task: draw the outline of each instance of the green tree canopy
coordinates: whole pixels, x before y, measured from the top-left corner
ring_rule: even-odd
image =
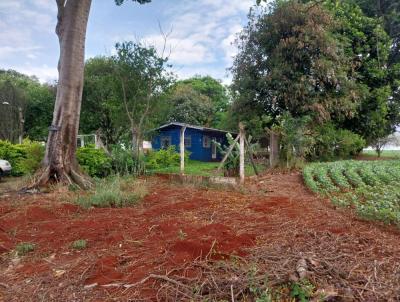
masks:
[[[173,87],[168,95],[167,101],[170,106],[167,114],[169,122],[175,121],[197,125],[210,126],[215,112],[213,107],[213,103],[210,97],[202,94],[197,90],[188,81],[187,83],[183,82],[179,82]]]
[[[340,44],[331,34],[335,27],[332,17],[325,9],[318,5],[310,6],[292,1],[278,2],[271,11],[263,10],[261,14],[252,13],[248,25],[239,37],[239,53],[236,58],[232,69],[234,77],[232,86],[235,99],[234,110],[239,115],[253,113],[261,118],[266,115],[272,117],[272,123],[285,112],[289,112],[293,117],[310,115],[319,122],[323,122],[332,118],[350,116],[354,114],[359,100],[354,83],[347,75],[347,59]]]
[[[218,80],[210,76],[194,76],[194,77],[180,81],[178,82],[186,85],[191,86],[192,89],[203,96],[208,97],[211,102],[212,108],[211,115],[207,122],[208,125],[212,127],[221,128],[225,127],[226,114],[230,104],[230,99],[228,93],[228,89]]]
[[[13,70],[0,70],[0,125],[1,131],[0,138],[15,141],[19,134],[19,107],[22,111],[22,117],[24,124],[23,134],[34,140],[44,141],[47,135],[49,126],[51,122],[51,115],[56,92],[55,86],[48,84],[41,84],[36,77],[32,77],[25,75]]]

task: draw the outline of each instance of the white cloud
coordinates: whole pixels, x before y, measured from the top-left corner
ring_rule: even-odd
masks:
[[[5,61],[16,57],[20,60],[27,59],[31,59],[36,56],[41,48],[37,42],[37,38],[42,37],[46,34],[52,34],[53,36],[56,20],[56,14],[53,10],[55,5],[55,1],[45,0],[32,0],[28,1],[20,0],[1,0],[0,5],[0,60]],[[38,7],[42,8],[39,11]]]
[[[230,66],[232,62],[232,58],[236,53],[236,47],[231,44],[235,39],[237,33],[241,31],[243,22],[243,16],[255,2],[254,0],[200,0],[196,1],[186,0],[177,5],[173,6],[165,13],[169,24],[163,24],[164,32],[171,26],[173,29],[171,34],[168,38],[168,44],[172,51],[170,58],[171,62],[177,67],[177,74],[181,77],[191,76],[197,73],[215,75],[222,77],[226,75],[226,68]],[[163,38],[161,34],[156,35],[145,36],[143,40],[156,45],[159,49],[163,43]]]
[[[57,80],[58,78],[58,72],[57,68],[53,67],[49,67],[48,65],[44,64],[40,66],[38,66],[26,65],[13,67],[13,69],[17,70],[19,72],[32,76],[36,76],[42,83],[47,82],[53,82]]]

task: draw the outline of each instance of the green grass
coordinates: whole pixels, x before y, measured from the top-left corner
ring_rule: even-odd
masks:
[[[400,150],[385,150],[381,152],[381,157],[386,158],[400,158]],[[364,150],[362,153],[362,155],[367,156],[376,157],[377,155],[376,151],[372,150]]]
[[[30,252],[34,251],[35,247],[35,245],[31,243],[29,243],[23,242],[25,243],[19,243],[15,248],[16,251],[19,256],[21,256],[25,255]]]
[[[223,176],[223,170],[219,174],[214,173],[217,169],[220,163],[218,162],[205,162],[193,160],[189,160],[185,165],[185,174],[189,175],[210,176]],[[180,166],[176,165],[177,166],[173,166],[152,170],[149,172],[156,173],[180,173]],[[251,176],[255,174],[253,168],[250,163],[246,163],[245,172],[246,176]],[[257,166],[259,172],[263,171],[267,168],[263,165],[259,164]]]
[[[117,176],[99,180],[98,180],[94,189],[87,194],[78,194],[75,202],[84,208],[95,207],[123,207],[135,205],[148,193],[144,183],[132,177],[124,178]]]
[[[398,184],[400,180],[400,160],[372,161],[353,161],[349,160],[326,163],[313,163],[308,165],[303,169],[303,173],[305,184],[314,192],[323,196],[329,197],[333,203],[340,206],[351,207],[355,209],[358,215],[366,219],[383,221],[388,224],[397,224],[400,228],[400,187]]]
[[[83,239],[81,239],[74,241],[71,245],[71,246],[73,249],[82,250],[86,248],[87,246],[87,241]]]

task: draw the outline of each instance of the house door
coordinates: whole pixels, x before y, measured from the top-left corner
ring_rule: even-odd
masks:
[[[217,157],[217,149],[216,138],[213,138],[212,143],[212,159],[216,159]]]

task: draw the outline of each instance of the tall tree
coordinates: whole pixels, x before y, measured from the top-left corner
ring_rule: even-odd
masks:
[[[210,76],[197,76],[181,81],[181,83],[189,85],[196,91],[202,95],[207,97],[211,100],[212,104],[212,110],[213,112],[208,122],[209,126],[220,128],[224,126],[224,124],[230,100],[227,88],[218,80]]]
[[[168,121],[173,122],[179,122],[197,125],[207,126],[211,126],[212,119],[215,113],[212,100],[207,96],[202,94],[195,90],[191,84],[183,82],[178,82],[171,90],[168,95],[167,100],[168,104],[170,104],[168,116]]]
[[[264,122],[274,123],[284,112],[288,112],[294,117],[308,115],[312,116],[319,123],[338,117],[351,116],[355,112],[358,99],[353,82],[347,75],[347,61],[339,42],[332,37],[331,32],[335,26],[331,15],[319,5],[310,6],[293,1],[277,1],[271,10],[264,10],[260,13],[251,13],[248,25],[239,37],[239,53],[236,58],[232,70],[234,75],[232,88],[235,100],[234,109],[238,117],[245,115],[246,119],[254,120],[256,125]]]
[[[52,179],[59,181],[70,183],[74,182],[83,187],[87,187],[92,184],[79,172],[78,164],[76,159],[77,137],[79,125],[83,84],[85,42],[87,25],[91,4],[91,0],[56,0],[58,10],[56,30],[60,46],[60,55],[58,67],[59,74],[57,92],[52,124],[49,129],[49,133],[43,165],[43,171],[35,185],[43,185]],[[152,0],[132,0],[142,4]],[[117,5],[121,5],[125,0],[115,0]]]
[[[347,118],[337,126],[346,128],[363,136],[368,144],[374,144],[389,135],[395,130],[395,126],[400,122],[400,99],[398,95],[398,88],[400,84],[400,65],[391,61],[392,52],[395,44],[387,31],[384,20],[376,14],[372,13],[368,17],[358,5],[359,0],[351,1],[340,1],[328,0],[323,4],[332,14],[338,25],[333,33],[336,39],[342,41],[342,45],[349,62],[348,75],[356,81],[360,97],[360,104],[355,115]]]
[[[140,43],[126,42],[121,43],[117,43],[116,48],[117,53],[114,57],[115,70],[114,73],[118,81],[120,88],[118,89],[123,112],[127,119],[131,136],[131,143],[134,156],[138,156],[141,148],[144,132],[155,119],[149,117],[152,115],[157,116],[157,111],[161,105],[160,103],[165,92],[174,80],[172,73],[168,71],[168,57],[164,57],[164,53],[158,54],[154,47],[147,47]]]
[[[82,108],[80,126],[80,130],[83,134],[98,133],[107,147],[117,143],[125,130],[126,122],[121,118],[121,107],[120,94],[121,86],[117,78],[114,74],[115,70],[115,63],[112,57],[106,57],[100,56],[86,60],[82,104]]]

